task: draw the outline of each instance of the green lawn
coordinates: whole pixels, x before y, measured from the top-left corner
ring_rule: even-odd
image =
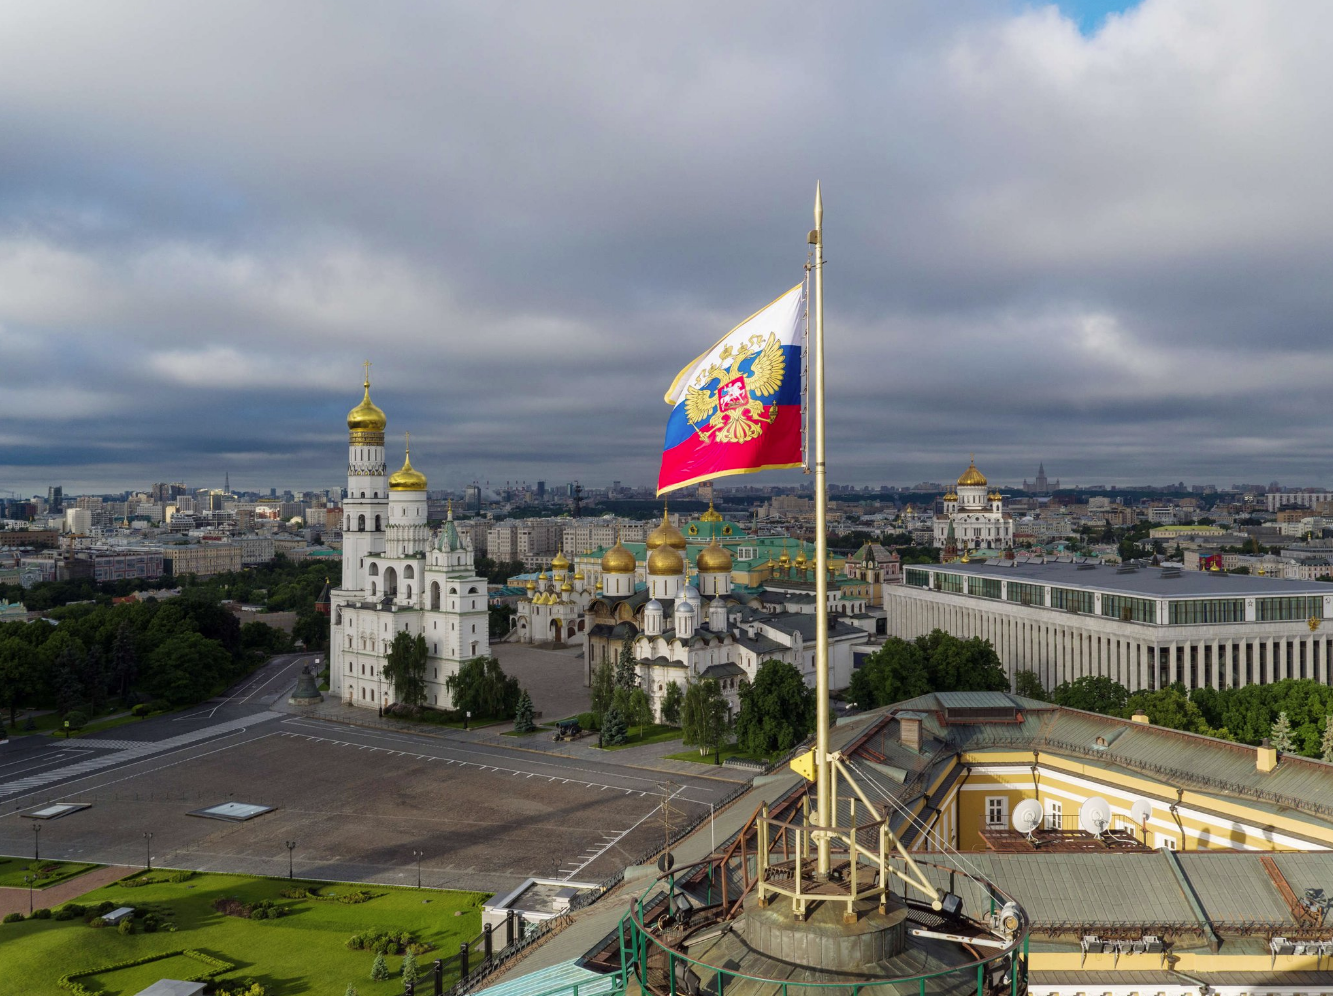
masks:
[[[0,858],[0,886],[23,888],[27,887],[24,876],[38,870],[49,870],[47,874],[33,883],[34,889],[43,889],[99,866],[92,864],[52,861],[35,862],[22,858]],[[35,901],[40,906],[40,898],[35,896]]]
[[[436,949],[417,958],[426,967],[436,957],[449,958],[480,932],[480,908],[486,894],[367,886],[331,885],[201,873],[184,882],[171,883],[157,870],[130,878],[149,877],[153,884],[131,888],[119,882],[79,897],[78,903],[92,905],[104,901],[157,911],[178,929],[122,935],[113,929],[88,927],[82,919],[28,921],[0,926],[5,968],[0,974],[0,996],[24,996],[57,992],[56,979],[67,973],[92,970],[155,954],[193,949],[237,966],[217,977],[222,985],[250,978],[263,984],[273,996],[342,993],[351,982],[363,996],[401,994],[400,956],[386,956],[393,978],[377,983],[368,978],[374,953],[347,949],[345,942],[352,934],[369,929],[407,930]],[[129,996],[160,978],[197,974],[208,967],[178,955],[145,965],[103,972],[83,982],[99,985],[104,996]],[[250,904],[265,898],[286,909],[287,915],[273,920],[252,920],[216,913],[213,902],[226,896]],[[285,899],[280,894],[294,885],[320,889],[322,893],[344,894],[363,888],[375,897],[364,903],[346,904],[331,900]],[[455,982],[457,969],[446,964],[446,986]]]
[[[681,728],[658,724],[651,724],[642,728],[630,726],[628,739],[626,744],[603,748],[609,750],[617,750],[637,746],[666,742],[679,739],[682,735]]]
[[[681,752],[665,755],[667,759],[686,761],[710,765],[714,764],[714,754],[711,750],[706,754],[700,754],[698,748],[694,747]],[[767,765],[770,761],[766,758],[753,756],[741,750],[735,744],[722,747],[719,758],[724,762],[731,757]]]

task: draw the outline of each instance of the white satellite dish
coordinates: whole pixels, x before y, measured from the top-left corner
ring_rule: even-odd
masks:
[[[1130,810],[1131,820],[1141,827],[1150,817],[1152,812],[1152,805],[1148,800],[1142,799],[1137,799],[1132,804]]]
[[[1111,820],[1111,806],[1103,797],[1094,796],[1087,799],[1079,809],[1079,826],[1085,832],[1099,838],[1109,828]]]
[[[1043,810],[1040,802],[1035,799],[1025,799],[1017,804],[1012,811],[1011,822],[1014,829],[1021,834],[1029,835],[1040,826],[1043,816]]]

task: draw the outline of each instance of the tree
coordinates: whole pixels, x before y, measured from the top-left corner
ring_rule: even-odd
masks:
[[[614,705],[605,713],[602,719],[601,732],[601,739],[604,746],[618,746],[627,742],[627,727],[626,718],[619,708]]]
[[[1015,694],[1020,696],[1044,701],[1048,698],[1045,688],[1036,672],[1028,669],[1022,669],[1015,672]]]
[[[533,703],[529,692],[524,688],[516,707],[514,723],[514,731],[518,733],[531,733],[536,729]]]
[[[639,686],[640,682],[632,647],[629,641],[624,641],[622,645],[617,660],[614,679],[616,687],[628,691]]]
[[[683,696],[679,682],[672,681],[667,683],[664,693],[661,708],[661,714],[662,722],[671,726],[679,726]]]
[[[128,696],[130,689],[138,674],[138,656],[136,647],[134,630],[129,621],[121,622],[116,632],[111,651],[111,678],[114,686],[122,699]]]
[[[1281,711],[1271,729],[1270,740],[1273,747],[1282,752],[1289,752],[1293,750],[1295,745],[1292,737],[1291,724],[1286,711]]]
[[[405,631],[396,633],[387,654],[383,668],[383,676],[392,683],[397,701],[409,706],[418,707],[424,705],[426,696],[426,669],[428,653],[424,635],[413,635]]]
[[[961,640],[941,630],[937,629],[913,642],[926,654],[926,665],[931,689],[937,691],[1008,691],[1009,680],[991,642],[977,637]]]
[[[38,686],[37,656],[30,645],[19,637],[11,637],[0,641],[0,702],[9,709],[11,726],[17,723],[16,714],[19,701],[25,696],[33,694]]]
[[[682,722],[683,742],[687,745],[699,747],[701,754],[714,749],[716,759],[720,764],[720,750],[730,726],[730,710],[717,680],[708,678],[690,684],[685,693],[682,705]]]
[[[320,613],[312,610],[299,616],[293,627],[292,638],[303,643],[308,650],[326,650],[330,631],[330,623],[329,618]],[[283,652],[274,649],[273,653]]]
[[[594,669],[591,680],[590,693],[590,700],[593,712],[599,716],[603,715],[611,706],[613,702],[615,689],[615,670],[610,661],[604,661]]]
[[[359,992],[354,985],[349,983],[345,991],[344,996],[359,996]]]
[[[1152,725],[1194,732],[1204,732],[1207,725],[1197,706],[1189,698],[1184,685],[1178,682],[1162,689],[1136,692],[1130,696],[1123,711],[1127,715],[1142,713],[1148,716]]]
[[[451,695],[454,709],[471,712],[474,717],[503,719],[514,716],[521,693],[518,679],[505,674],[496,658],[488,656],[473,658],[464,662],[456,673],[446,678],[446,685]]]
[[[929,692],[931,688],[926,667],[926,656],[919,646],[897,638],[890,638],[877,650],[868,656],[861,667],[854,672],[848,693],[851,700],[864,709],[874,708],[912,698]]]
[[[109,675],[107,663],[100,646],[94,645],[89,649],[84,661],[83,672],[84,689],[93,714],[100,713],[105,703]]]
[[[767,660],[758,669],[753,684],[744,683],[740,693],[740,709],[736,721],[737,746],[748,754],[767,756],[787,751],[803,740],[814,729],[817,711],[814,690],[808,686],[795,666],[785,661]]]
[[[149,655],[145,666],[143,687],[154,698],[166,699],[177,705],[192,703],[207,697],[230,674],[232,658],[220,643],[189,629],[165,641]]]
[[[1116,715],[1123,711],[1129,696],[1128,689],[1108,677],[1099,675],[1085,675],[1070,682],[1064,682],[1054,689],[1051,698],[1054,703],[1063,707],[1111,715]]]
[[[639,726],[639,736],[643,736],[646,726],[652,723],[653,719],[652,707],[646,692],[640,687],[636,687],[629,693],[627,707],[626,716],[631,725]]]
[[[415,955],[409,951],[404,956],[401,968],[401,976],[404,983],[412,983],[416,982],[419,976],[419,971]]]
[[[83,656],[72,645],[68,645],[56,655],[53,665],[53,673],[56,709],[61,716],[66,715],[84,700],[84,691],[82,677]]]
[[[370,978],[374,981],[386,981],[389,977],[389,973],[384,954],[382,953],[376,955],[370,973]]]

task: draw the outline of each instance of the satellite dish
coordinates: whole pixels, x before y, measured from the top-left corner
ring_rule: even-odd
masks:
[[[1139,799],[1134,801],[1130,809],[1131,819],[1137,824],[1141,826],[1150,818],[1152,810],[1152,804],[1147,800],[1143,799]]]
[[[1103,797],[1094,796],[1087,799],[1079,809],[1079,826],[1085,832],[1099,838],[1109,828],[1111,820],[1111,806]]]
[[[1021,834],[1029,835],[1040,826],[1043,816],[1043,810],[1040,802],[1035,799],[1025,799],[1014,807],[1011,818],[1012,827]]]

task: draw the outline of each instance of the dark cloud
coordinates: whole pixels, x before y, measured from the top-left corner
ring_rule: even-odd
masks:
[[[1333,139],[1323,121],[1332,15],[1317,1],[1276,7],[1205,0],[1149,0],[1125,12],[1105,3],[1001,7],[980,1],[947,5],[601,4],[80,4],[0,11],[0,400],[0,488],[116,488],[184,478],[193,484],[332,486],[340,481],[343,412],[357,400],[360,360],[368,355],[391,432],[414,431],[414,461],[441,487],[484,478],[651,482],[666,411],[660,395],[677,369],[717,335],[800,278],[814,178],[826,186],[831,474],[839,481],[904,483],[955,476],[972,450],[993,479],[1018,481],[1044,460],[1052,476],[1094,482],[1285,480],[1326,484],[1332,195],[1325,176]]]

